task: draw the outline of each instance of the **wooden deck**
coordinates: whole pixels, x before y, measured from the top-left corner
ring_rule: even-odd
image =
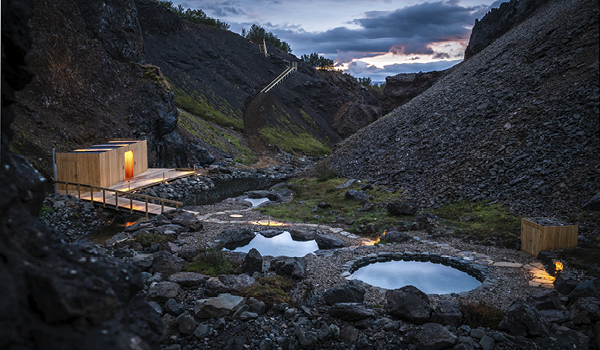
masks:
[[[122,191],[137,190],[157,185],[164,181],[170,181],[194,175],[194,171],[177,171],[173,169],[163,168],[151,168],[145,172],[128,180],[119,183],[108,188]]]
[[[194,175],[194,171],[176,171],[172,169],[154,168],[130,179],[119,183],[107,189],[102,189],[96,188],[92,191],[89,186],[81,185],[81,190],[69,190],[68,193],[87,201],[92,201],[97,205],[112,208],[119,210],[127,210],[131,212],[140,212],[147,215],[150,214],[157,215],[169,210],[174,209],[174,207],[163,204],[148,203],[147,199],[141,200],[126,198],[127,194],[119,194],[118,199],[115,191],[129,192],[157,185],[163,182],[170,181]],[[67,190],[59,190],[59,193],[66,194]],[[75,186],[69,185],[72,189]]]

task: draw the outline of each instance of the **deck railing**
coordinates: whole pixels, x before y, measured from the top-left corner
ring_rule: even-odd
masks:
[[[146,195],[134,193],[130,191],[124,191],[90,185],[56,180],[55,183],[65,185],[67,196],[69,193],[69,186],[77,186],[77,194],[79,199],[81,199],[82,188],[89,188],[90,194],[90,201],[94,204],[94,189],[101,190],[102,192],[102,200],[103,208],[106,208],[106,192],[115,192],[115,210],[119,211],[119,196],[121,196],[129,199],[130,213],[133,213],[133,197],[141,198],[145,200],[145,213],[148,218],[148,208],[149,200],[157,201],[161,203],[161,213],[164,212],[165,203],[174,204],[176,209],[177,209],[184,204],[180,202]]]

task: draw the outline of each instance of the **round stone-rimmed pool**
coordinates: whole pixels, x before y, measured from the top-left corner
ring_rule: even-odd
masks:
[[[437,263],[441,263],[467,273],[482,283],[471,291],[464,291],[457,294],[465,296],[472,291],[481,291],[486,290],[494,286],[497,282],[493,274],[489,272],[485,261],[479,262],[464,258],[445,255],[441,255],[438,253],[403,251],[405,252],[382,252],[355,257],[353,260],[347,262],[342,268],[342,272],[341,276],[348,280],[357,279],[351,274],[361,267],[379,262],[396,261],[416,261]],[[443,293],[439,295],[456,295],[455,291],[450,293]],[[426,293],[429,294],[439,294],[437,293]],[[382,287],[378,287],[384,289],[389,289]]]
[[[439,263],[417,261],[391,260],[390,261],[373,263],[360,267],[352,273],[352,277],[370,285],[387,289],[397,289],[408,285],[412,285],[427,294],[447,294],[464,292],[472,290],[480,286],[481,282],[475,277],[461,270]]]

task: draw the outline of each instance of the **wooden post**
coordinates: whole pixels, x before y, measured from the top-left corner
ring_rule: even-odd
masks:
[[[148,197],[145,197],[145,209],[146,217],[148,217],[149,216],[148,211]]]
[[[56,183],[57,179],[57,172],[56,159],[56,155],[55,148],[52,149],[53,164],[53,168],[54,184],[54,192],[57,193],[58,193],[58,184]]]
[[[118,208],[118,197],[119,199],[118,193],[119,192],[115,191],[115,207],[116,211],[120,210]]]
[[[105,191],[104,187],[102,191],[103,193],[103,208],[106,208],[106,199],[105,195]]]
[[[70,194],[69,193],[69,182],[65,182],[66,184],[66,195]]]
[[[91,201],[93,205],[94,200],[93,195],[93,186],[90,186]]]
[[[161,200],[161,213],[165,212],[164,211],[164,200]]]
[[[133,212],[133,197],[134,196],[130,195],[130,214],[134,213]]]
[[[81,184],[77,183],[78,197],[80,200],[81,198],[81,192],[80,185]]]

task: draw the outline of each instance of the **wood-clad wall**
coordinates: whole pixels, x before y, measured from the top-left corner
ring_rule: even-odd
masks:
[[[536,257],[540,251],[567,248],[573,248],[577,246],[578,238],[578,225],[562,226],[543,226],[523,218],[522,221],[521,244],[521,250]]]
[[[57,180],[92,185],[102,187],[110,187],[120,182],[125,180],[125,169],[124,154],[128,151],[133,151],[134,165],[133,174],[136,176],[148,170],[147,151],[147,144],[146,139],[117,148],[97,153],[85,152],[56,153],[57,171]]]

